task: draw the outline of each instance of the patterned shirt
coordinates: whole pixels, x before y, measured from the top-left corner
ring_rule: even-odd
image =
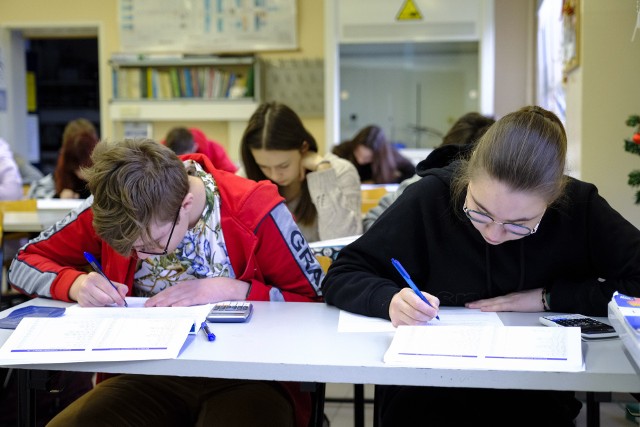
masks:
[[[201,217],[193,228],[189,229],[183,239],[174,252],[163,256],[152,256],[139,262],[137,270],[134,276],[134,294],[138,296],[150,297],[169,287],[182,281],[197,279],[217,277],[224,277],[235,278],[235,274],[229,259],[221,227],[220,214],[220,195],[216,184],[211,175],[205,172],[199,164],[190,160],[185,162],[185,166],[189,175],[199,177],[205,185],[206,203]]]

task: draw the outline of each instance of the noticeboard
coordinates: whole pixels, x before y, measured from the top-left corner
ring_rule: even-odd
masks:
[[[296,49],[298,45],[297,38],[297,17],[296,0],[119,0],[118,11],[121,51],[126,52],[172,52],[201,54],[254,52],[259,51]]]

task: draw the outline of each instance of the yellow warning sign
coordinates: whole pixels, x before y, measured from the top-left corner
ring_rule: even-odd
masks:
[[[396,20],[400,21],[401,20],[419,20],[423,19],[422,15],[420,11],[415,4],[413,0],[405,0],[401,8],[396,16]]]

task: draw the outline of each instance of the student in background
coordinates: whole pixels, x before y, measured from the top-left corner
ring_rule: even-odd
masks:
[[[189,306],[229,300],[296,301],[320,301],[321,267],[314,258],[298,256],[310,251],[276,189],[270,182],[257,183],[216,169],[204,155],[192,154],[180,159],[168,148],[151,140],[126,140],[122,142],[101,142],[94,150],[92,167],[85,171],[93,197],[64,221],[47,230],[23,247],[11,265],[8,282],[22,293],[67,301],[76,301],[82,306],[124,305],[125,295],[149,296],[146,306]],[[252,426],[307,426],[310,412],[310,395],[300,391],[300,384],[275,382],[141,375],[118,375],[103,381],[53,419],[49,426],[82,426],[93,425],[132,426],[189,425]],[[84,251],[95,255],[117,289],[99,274],[85,271]]]
[[[438,306],[460,306],[494,312],[501,311],[535,312],[552,311],[604,316],[614,291],[640,297],[640,231],[617,212],[599,195],[595,186],[564,175],[567,144],[565,131],[559,119],[552,113],[539,107],[525,107],[500,119],[481,137],[469,159],[456,161],[444,168],[427,169],[421,180],[411,185],[362,237],[344,248],[329,269],[322,286],[327,303],[358,314],[389,319],[395,326],[425,324],[438,315]],[[572,392],[384,386],[376,389],[381,426],[422,424],[428,414],[429,423],[435,425],[468,425],[469,413],[476,422],[494,425],[571,426],[581,407]],[[390,262],[391,257],[399,260],[433,307],[422,301],[406,284]]]
[[[217,142],[208,139],[204,133],[199,129],[193,128],[188,129],[183,127],[178,127],[170,130],[164,142],[165,145],[170,148],[178,155],[194,153],[200,153],[206,155],[216,168],[233,173],[237,172],[238,168],[229,158],[224,148]]]
[[[306,239],[311,242],[360,234],[362,230],[360,181],[356,170],[351,163],[330,153],[319,155],[316,141],[304,126],[297,114],[286,105],[274,102],[261,104],[250,119],[241,141],[241,155],[246,176],[256,181],[268,179],[277,184],[280,195],[284,197],[288,206]]]
[[[353,139],[342,143],[333,148],[333,153],[342,158],[349,160],[357,169],[362,183],[385,184],[398,183],[413,176],[415,172],[415,168],[412,162],[400,154],[396,148],[388,141],[382,129],[377,126],[370,125],[360,130]]]
[[[18,167],[19,171],[22,181],[23,186],[32,184],[34,182],[44,177],[43,173],[24,158],[16,153],[13,153],[14,159]]]
[[[369,210],[363,219],[363,228],[366,232],[375,221],[402,193],[409,185],[417,181],[427,169],[446,166],[453,161],[459,158],[468,157],[477,141],[495,120],[475,112],[471,112],[464,115],[457,120],[443,138],[441,145],[433,151],[422,161],[417,166],[415,175],[403,181],[394,192],[384,195],[380,200],[377,206]]]
[[[51,198],[74,199],[87,199],[90,195],[82,169],[92,165],[91,154],[99,141],[96,129],[91,122],[83,118],[79,118],[68,123],[63,132],[61,149],[58,156],[56,168],[53,173],[45,176],[31,184],[27,197],[41,199]]]
[[[10,146],[6,141],[0,138],[0,200],[19,200],[23,198],[22,180]]]

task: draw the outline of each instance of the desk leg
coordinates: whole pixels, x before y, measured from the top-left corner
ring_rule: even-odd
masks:
[[[364,417],[365,413],[364,406],[364,384],[354,384],[354,427],[364,427]]]
[[[30,386],[31,378],[31,371],[27,369],[15,369],[18,380],[18,399],[19,403],[18,418],[18,427],[30,427],[35,425],[35,390]]]
[[[587,423],[587,427],[600,427],[600,409],[599,402],[596,398],[595,392],[586,392],[587,402],[586,400],[587,408],[587,414],[586,419]]]

